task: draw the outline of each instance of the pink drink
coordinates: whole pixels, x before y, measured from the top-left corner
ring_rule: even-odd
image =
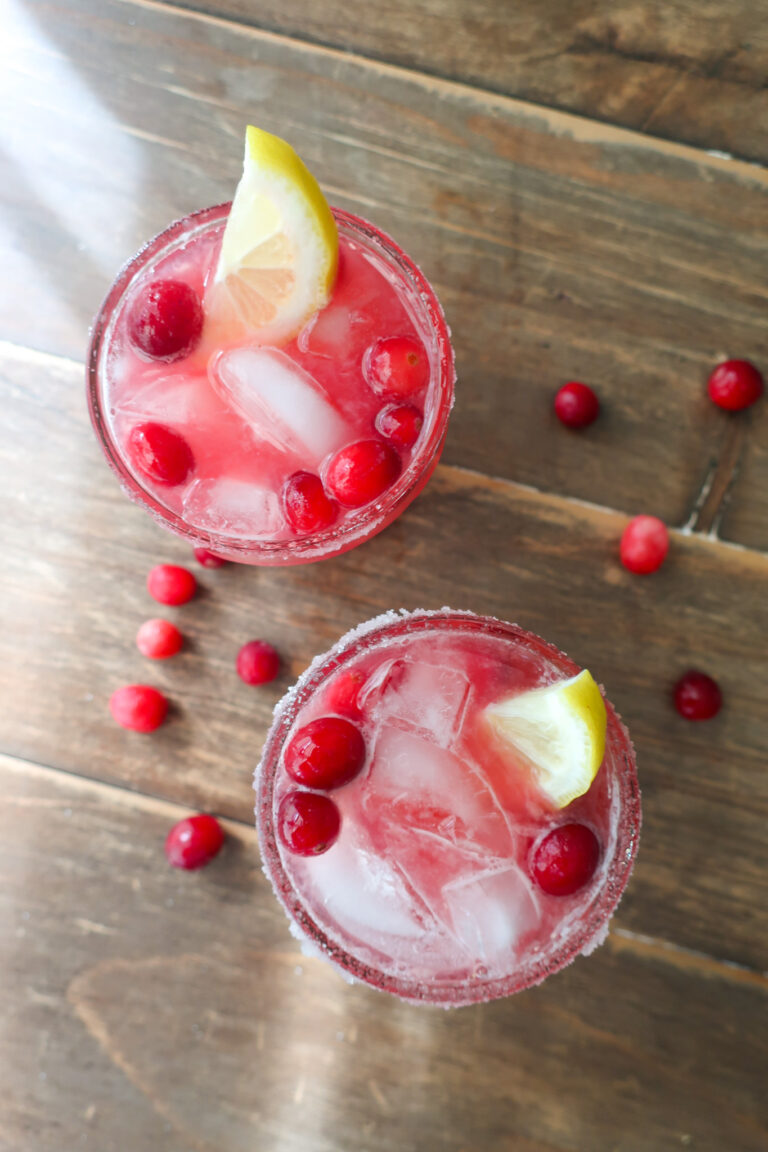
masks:
[[[278,707],[257,774],[257,817],[264,867],[299,936],[353,977],[412,1001],[454,1006],[505,996],[536,983],[602,942],[631,870],[639,835],[640,805],[632,746],[626,731],[608,702],[606,756],[588,792],[558,811],[535,782],[529,767],[501,746],[483,719],[483,708],[499,699],[574,676],[580,670],[562,653],[534,635],[494,619],[445,610],[439,613],[386,614],[347,634],[328,654],[318,657]],[[309,722],[332,715],[346,716],[364,734],[365,766],[350,782],[329,792],[342,817],[337,841],[319,855],[300,855],[288,848],[279,824],[285,796],[298,787],[286,771],[286,747]],[[599,858],[591,878],[573,895],[550,895],[535,882],[531,863],[539,844],[553,829],[570,822],[585,826],[598,838]]]
[[[151,283],[170,279],[190,286],[202,302],[214,272],[230,205],[221,205],[178,221],[141,251],[120,274],[97,319],[90,348],[89,393],[92,419],[108,460],[129,496],[143,504],[157,519],[195,544],[236,560],[260,564],[289,564],[324,558],[358,545],[390,523],[422,489],[439,458],[453,396],[453,361],[447,328],[438,303],[425,278],[389,238],[355,216],[334,210],[340,237],[339,271],[330,303],[311,318],[295,339],[280,348],[261,348],[233,326],[214,325],[206,314],[201,339],[188,355],[171,362],[147,358],[130,340],[131,318],[137,302]],[[390,471],[384,491],[354,506],[338,501],[328,487],[328,475],[335,453],[360,440],[384,444]],[[180,483],[157,482],[138,466],[132,437],[149,423],[183,437],[195,463]],[[424,351],[424,379],[407,396],[370,383],[371,348],[397,337]],[[285,512],[285,485],[299,471],[320,477],[334,507],[332,523],[313,531],[297,530]],[[382,409],[406,406],[411,423],[405,433],[376,423]]]

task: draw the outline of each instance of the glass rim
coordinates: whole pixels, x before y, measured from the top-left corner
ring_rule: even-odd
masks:
[[[420,492],[434,469],[443,446],[454,398],[455,368],[450,332],[436,293],[420,269],[387,233],[353,213],[331,206],[337,224],[365,244],[396,269],[417,298],[437,347],[437,364],[431,376],[436,381],[435,418],[427,436],[393,485],[375,501],[359,510],[348,509],[344,522],[294,540],[277,541],[229,536],[188,525],[181,515],[171,510],[143,486],[127,466],[104,413],[102,391],[102,368],[109,346],[110,328],[115,312],[148,262],[190,237],[220,222],[228,215],[232,202],[224,202],[180,217],[148,241],[122,266],[97,313],[90,332],[86,361],[86,380],[89,417],[106,459],[128,497],[145,508],[159,522],[194,545],[256,563],[272,564],[308,562],[337,555],[363,542],[390,524]]]
[[[346,975],[412,1003],[459,1007],[505,997],[533,986],[567,966],[577,956],[602,942],[603,934],[626,888],[637,851],[641,821],[641,804],[634,749],[628,732],[610,701],[605,699],[609,730],[622,764],[617,776],[620,797],[616,845],[603,884],[577,932],[543,960],[529,962],[505,976],[483,981],[421,980],[390,975],[359,959],[327,935],[298,894],[283,867],[273,815],[274,786],[282,752],[299,711],[329,677],[352,659],[386,641],[421,630],[440,629],[478,632],[534,647],[569,675],[576,675],[582,669],[556,646],[518,625],[468,611],[445,608],[438,611],[422,610],[392,612],[373,618],[342,636],[332,648],[315,658],[305,672],[278,703],[255,775],[257,833],[263,869],[289,919],[321,954]]]

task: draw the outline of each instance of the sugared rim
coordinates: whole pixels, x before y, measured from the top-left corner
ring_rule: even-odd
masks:
[[[282,865],[273,817],[275,779],[284,745],[299,711],[330,675],[368,650],[409,633],[437,629],[480,632],[532,648],[549,659],[569,677],[582,669],[552,644],[514,624],[466,611],[444,608],[440,610],[392,611],[367,621],[343,636],[331,649],[315,658],[293,687],[278,703],[255,776],[257,830],[264,871],[290,919],[312,946],[351,977],[411,1002],[449,1007],[478,1003],[507,996],[539,983],[600,943],[609,921],[626,887],[637,850],[641,821],[641,806],[634,751],[629,734],[609,700],[605,700],[608,719],[608,740],[613,742],[624,769],[617,776],[620,794],[620,811],[614,855],[602,889],[585,916],[581,930],[544,961],[531,961],[506,977],[489,980],[424,982],[391,976],[355,957],[328,936],[298,896]]]
[[[142,486],[125,463],[103,411],[101,391],[103,363],[108,349],[112,321],[118,306],[148,262],[226,218],[231,206],[229,202],[197,211],[178,220],[149,241],[122,268],[102,304],[91,330],[86,365],[88,404],[92,425],[108,462],[128,497],[144,506],[156,520],[195,545],[255,564],[295,564],[334,556],[366,540],[392,522],[418,494],[430,476],[442,449],[454,396],[455,370],[449,330],[436,294],[424,275],[389,235],[363,219],[340,209],[331,208],[339,229],[373,250],[402,276],[424,314],[437,342],[437,394],[434,401],[435,418],[420,448],[393,485],[377,500],[344,519],[343,523],[294,541],[248,540],[209,532],[189,525]]]

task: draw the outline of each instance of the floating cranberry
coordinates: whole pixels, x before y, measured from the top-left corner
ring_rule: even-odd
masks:
[[[716,681],[705,673],[695,670],[689,670],[678,680],[673,693],[675,706],[680,715],[691,721],[707,720],[713,717],[719,712],[722,705],[722,693]]]
[[[278,833],[284,844],[294,853],[304,856],[318,855],[330,848],[339,835],[341,819],[338,807],[330,797],[316,793],[293,790],[284,797],[279,807],[277,819]]]
[[[134,426],[128,437],[128,453],[137,470],[147,479],[166,486],[173,487],[183,483],[194,469],[195,461],[190,446],[182,436],[167,426],[158,423],[148,422]]]
[[[745,360],[734,359],[723,362],[717,366],[709,377],[708,386],[708,393],[713,402],[722,408],[731,411],[741,410],[753,404],[763,393],[763,379],[761,374],[753,364]]]
[[[570,823],[558,827],[548,833],[535,849],[532,862],[532,874],[538,885],[549,895],[558,896],[570,895],[585,886],[593,876],[600,857],[600,846],[594,832],[584,824]]]
[[[183,635],[176,626],[170,622],[163,619],[156,618],[145,621],[140,627],[137,633],[136,642],[138,648],[142,655],[152,659],[167,659],[178,653],[183,645]]]
[[[162,724],[166,717],[168,709],[168,702],[165,696],[152,686],[133,684],[117,689],[110,698],[109,707],[114,720],[123,728],[143,733],[152,732]]]
[[[353,508],[360,507],[376,499],[395,481],[401,470],[400,458],[393,448],[379,440],[365,440],[352,443],[338,451],[329,464],[327,474],[327,486],[334,497],[344,506]]]
[[[285,767],[290,776],[299,783],[311,788],[332,789],[346,784],[358,774],[365,761],[365,741],[359,729],[348,720],[337,716],[325,716],[310,722],[299,730],[290,741],[285,752]]]
[[[283,485],[282,498],[286,518],[292,529],[299,534],[306,534],[318,531],[331,525],[338,515],[338,507],[327,495],[319,476],[307,471],[299,471],[290,476]]]
[[[392,394],[405,397],[414,395],[427,386],[430,372],[429,360],[422,344],[417,340],[410,337],[392,337],[378,340],[366,352],[363,362],[364,375],[370,387],[378,394]]]
[[[204,316],[201,301],[192,287],[182,281],[172,280],[158,280],[151,283],[143,290],[133,306],[128,321],[128,333],[132,344],[139,352],[152,359],[168,362],[178,360],[189,354],[197,344],[202,332]]]
[[[588,386],[582,383],[573,381],[562,386],[555,396],[554,407],[556,415],[563,424],[574,429],[578,429],[588,426],[597,419],[600,409],[599,401],[594,391]]]
[[[243,682],[250,685],[261,685],[272,681],[277,677],[280,667],[280,658],[275,648],[267,642],[259,640],[254,640],[243,645],[239,651],[236,660],[236,668],[238,675]]]
[[[180,566],[168,565],[158,565],[149,572],[147,579],[147,588],[151,596],[160,603],[171,606],[179,606],[189,601],[195,594],[197,587],[196,579],[190,571]]]
[[[195,558],[200,565],[208,569],[217,569],[227,564],[227,560],[204,548],[194,548],[193,553]]]
[[[620,559],[625,568],[636,574],[648,574],[657,570],[662,564],[667,554],[669,545],[668,530],[661,520],[653,516],[641,515],[632,519],[624,530],[620,545]]]
[[[418,408],[410,404],[391,404],[381,409],[375,418],[375,426],[378,432],[386,439],[400,448],[410,448],[416,441],[423,425],[423,415]]]
[[[220,824],[212,815],[200,814],[182,820],[172,827],[165,840],[165,853],[169,862],[173,867],[189,870],[197,869],[205,865],[218,854],[224,844],[224,834]]]
[[[328,711],[345,715],[359,716],[360,710],[358,703],[358,697],[360,690],[365,682],[365,678],[362,673],[353,669],[339,672],[328,687],[325,699],[325,705]]]

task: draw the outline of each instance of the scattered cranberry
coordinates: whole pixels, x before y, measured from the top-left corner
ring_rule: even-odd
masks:
[[[131,342],[138,351],[150,358],[167,362],[177,360],[189,354],[199,341],[202,332],[204,315],[201,302],[196,292],[187,284],[174,280],[157,280],[144,289],[133,306],[128,322],[128,331]]]
[[[152,686],[134,684],[117,689],[110,698],[109,707],[114,720],[123,728],[143,733],[152,732],[162,724],[166,717],[168,709],[168,701],[164,695]]]
[[[225,559],[206,549],[202,548],[195,548],[193,551],[195,558],[200,565],[208,569],[217,569],[227,564]]]
[[[293,530],[300,534],[307,534],[328,527],[336,518],[339,508],[327,495],[319,476],[307,471],[299,471],[290,476],[284,484],[282,495],[283,505],[286,517]]]
[[[330,797],[316,793],[293,790],[284,797],[279,807],[277,819],[278,832],[284,844],[294,853],[304,856],[318,855],[329,849],[339,835],[341,819],[338,807]]]
[[[362,506],[376,499],[394,482],[401,470],[400,458],[393,448],[378,440],[365,440],[355,442],[344,447],[332,458],[327,471],[327,485],[334,497],[343,505],[354,508]]]
[[[584,824],[570,823],[558,827],[546,835],[535,850],[532,863],[533,878],[546,893],[555,896],[564,896],[572,894],[587,884],[595,872],[600,854],[599,842],[593,831]]]
[[[422,345],[419,341],[409,337],[394,337],[377,340],[366,352],[363,362],[364,375],[371,388],[378,394],[393,394],[404,397],[414,395],[427,385],[430,371],[428,358]]]
[[[151,570],[147,578],[147,588],[151,596],[160,603],[171,606],[178,606],[188,602],[195,594],[197,587],[196,579],[190,571],[182,567],[170,565],[158,565]]]
[[[325,705],[330,712],[346,715],[358,716],[360,712],[358,701],[359,692],[365,682],[365,678],[361,672],[353,669],[340,672],[331,683],[327,691],[325,699]]]
[[[710,375],[708,383],[708,393],[713,402],[722,408],[731,411],[741,410],[753,404],[763,393],[763,379],[761,374],[750,361],[734,359],[719,364]]]
[[[156,618],[145,621],[139,629],[136,638],[136,644],[142,655],[152,659],[164,659],[172,657],[179,652],[183,644],[183,635],[176,626],[170,622],[163,619]]]
[[[599,414],[600,408],[599,401],[594,391],[588,386],[579,382],[569,382],[561,387],[555,396],[554,407],[556,415],[564,425],[574,429],[579,429],[587,426],[594,422]]]
[[[346,784],[360,772],[365,760],[365,741],[359,729],[348,720],[337,716],[328,716],[311,721],[297,732],[288,744],[285,754],[285,768],[289,775],[300,784],[317,789],[332,789]]]
[[[397,405],[391,404],[381,409],[375,418],[375,426],[378,432],[386,439],[400,448],[407,448],[412,446],[416,441],[423,425],[423,415],[418,408],[410,404]]]
[[[236,660],[237,673],[242,681],[250,685],[258,685],[270,682],[277,677],[280,666],[280,658],[274,647],[264,641],[255,640],[245,644],[238,653]]]
[[[637,574],[648,574],[657,570],[662,564],[666,556],[669,545],[668,530],[661,520],[653,516],[641,515],[632,519],[626,527],[621,538],[620,549],[621,563],[630,571]]]
[[[128,449],[131,459],[140,473],[149,480],[171,487],[176,486],[184,482],[195,466],[194,456],[188,443],[182,436],[165,425],[149,422],[137,425],[131,431],[128,438]]]
[[[674,700],[675,706],[680,715],[691,721],[706,720],[715,716],[720,710],[722,703],[722,694],[717,682],[705,673],[695,670],[689,670],[679,679],[674,689]]]
[[[218,854],[224,844],[224,833],[218,821],[212,815],[200,814],[182,820],[172,827],[165,841],[165,853],[169,862],[173,867],[189,870],[194,870],[205,865]]]

